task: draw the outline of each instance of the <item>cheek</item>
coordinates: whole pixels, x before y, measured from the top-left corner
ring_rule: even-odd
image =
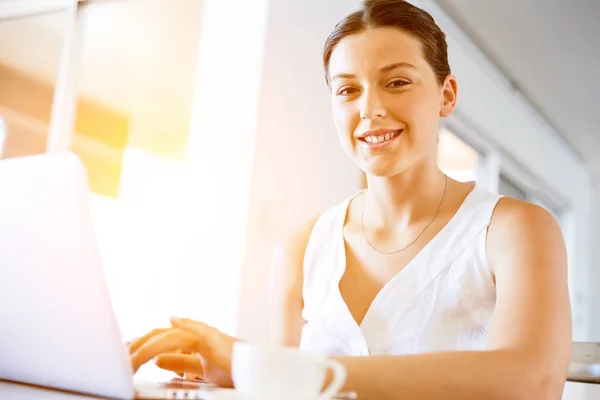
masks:
[[[427,97],[421,91],[413,91],[405,94],[397,99],[395,103],[395,109],[403,118],[408,120],[407,122],[414,124],[418,124],[429,107],[426,103],[428,101]]]
[[[427,133],[437,126],[439,109],[437,108],[437,104],[434,97],[429,94],[422,92],[415,92],[408,96],[404,97],[401,104],[397,104],[398,113],[413,132],[417,134],[419,141],[426,139]]]
[[[339,140],[344,151],[351,159],[356,159],[356,143],[353,138],[353,134],[357,127],[356,117],[350,105],[346,103],[334,103],[332,109],[332,113]],[[361,121],[359,117],[357,121]]]
[[[332,107],[332,113],[335,125],[339,135],[340,135],[342,140],[348,140],[352,135],[356,127],[357,123],[357,114],[353,108],[351,104],[345,103],[339,103],[333,102]]]

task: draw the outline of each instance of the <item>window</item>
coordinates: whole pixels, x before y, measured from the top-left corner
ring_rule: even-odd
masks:
[[[158,326],[166,324],[176,299],[176,282],[167,283],[176,278],[181,262],[184,225],[180,202],[183,198],[184,164],[186,156],[201,12],[201,2],[188,1],[182,2],[130,0],[115,2],[93,2],[80,6],[84,18],[77,111],[71,149],[81,157],[87,169],[91,188],[92,208],[97,236],[116,315],[125,340]]]
[[[116,2],[92,2],[80,5],[84,20],[78,89],[78,103],[71,149],[84,161],[90,182],[93,222],[116,317],[124,339],[128,340],[158,326],[168,325],[168,317],[177,313],[185,263],[185,208],[181,204],[185,199],[185,160],[187,153],[189,128],[202,3],[193,1],[174,2],[164,1],[127,0]],[[149,363],[138,375],[163,379],[167,377]]]
[[[6,125],[1,115],[0,117],[0,158],[2,158],[5,140],[7,135],[7,132]]]
[[[51,115],[54,90],[62,47],[65,37],[69,14],[65,11],[46,14],[40,14],[0,21],[0,113],[4,120],[5,127],[2,156],[5,158],[45,153]]]
[[[480,155],[476,150],[447,129],[442,129],[439,134],[438,155],[438,165],[441,170],[450,177],[459,181],[475,181],[479,178]]]
[[[113,305],[124,340],[169,322],[167,316],[175,314],[201,319],[229,333],[234,333],[244,250],[255,136],[246,129],[231,131],[221,123],[234,114],[239,126],[254,127],[257,123],[268,1],[244,3],[232,19],[230,4],[210,1],[209,6],[192,0],[178,2],[134,0],[112,1],[69,1],[53,7],[38,2],[34,10],[26,7],[36,21],[31,24],[26,16],[0,24],[0,112],[6,119],[9,134],[5,155],[14,156],[70,150],[79,155],[85,165],[91,188],[92,216]],[[224,145],[215,150],[214,139],[225,136],[239,144],[232,149]],[[7,85],[23,75],[30,91]],[[241,90],[245,94],[227,107],[220,106]],[[16,101],[19,107],[4,107],[2,100]],[[23,112],[40,103],[44,106],[36,113]],[[244,74],[239,75],[239,57],[245,60]],[[234,25],[246,33],[242,38],[229,27]],[[49,10],[65,18],[52,20]],[[201,40],[204,57],[197,57]],[[221,296],[218,308],[211,300]],[[213,23],[228,20],[231,24]]]
[[[528,197],[526,192],[520,188],[515,184],[508,178],[502,173],[499,180],[499,188],[498,190],[499,194],[510,197],[525,201],[528,201]]]

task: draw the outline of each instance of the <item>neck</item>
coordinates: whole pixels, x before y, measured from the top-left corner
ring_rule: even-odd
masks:
[[[383,177],[367,176],[368,188],[364,202],[364,220],[370,224],[386,228],[391,227],[402,229],[415,222],[425,219],[429,219],[436,213],[444,192],[447,178],[437,167],[435,162],[418,164],[398,175],[390,177]]]

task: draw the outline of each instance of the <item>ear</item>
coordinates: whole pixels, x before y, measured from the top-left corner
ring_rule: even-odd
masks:
[[[455,75],[449,74],[445,79],[443,84],[441,87],[441,96],[442,102],[440,108],[440,117],[447,117],[453,114],[456,105],[458,90],[457,81]]]

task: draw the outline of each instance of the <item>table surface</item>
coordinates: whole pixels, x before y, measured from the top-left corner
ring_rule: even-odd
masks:
[[[571,360],[568,377],[567,381],[578,382],[593,383],[600,384],[600,343],[588,342],[573,342],[572,349]]]
[[[579,382],[595,384],[600,384],[600,343],[586,342],[573,342],[571,361],[567,380],[573,382]],[[23,400],[36,400],[40,399],[57,400],[86,400],[97,399],[97,397],[86,396],[75,394],[44,388],[0,380],[0,399]]]

